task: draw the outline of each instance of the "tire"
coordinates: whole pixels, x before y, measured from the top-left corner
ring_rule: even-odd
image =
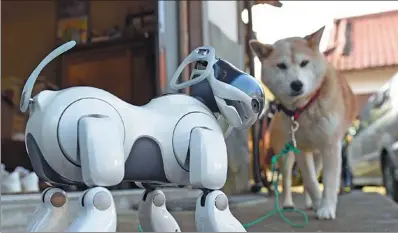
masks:
[[[386,190],[386,194],[390,197],[396,202],[398,202],[398,181],[394,176],[394,172],[395,168],[394,168],[392,163],[388,157],[387,156],[382,166],[383,172],[382,170],[383,176],[383,184]]]

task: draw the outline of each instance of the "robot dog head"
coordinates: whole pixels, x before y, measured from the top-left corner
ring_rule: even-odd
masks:
[[[254,77],[238,69],[227,61],[215,57],[214,47],[201,47],[193,51],[182,63],[175,73],[171,83],[171,87],[177,90],[182,88],[191,87],[191,94],[205,100],[206,105],[214,112],[220,112],[223,116],[230,126],[240,129],[245,129],[250,127],[257,120],[264,109],[265,101],[265,95],[261,85]],[[195,68],[192,73],[189,81],[177,84],[176,82],[183,68],[191,62],[196,62]]]
[[[238,69],[228,62],[218,58],[217,61],[213,66],[214,74],[214,78],[209,81],[210,85],[212,88],[215,100],[220,111],[229,124],[234,127],[240,129],[246,129],[253,125],[263,111],[264,109],[265,95],[261,85],[254,77]]]

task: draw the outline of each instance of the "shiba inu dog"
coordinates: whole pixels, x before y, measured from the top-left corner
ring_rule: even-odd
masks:
[[[296,161],[302,175],[305,189],[306,201],[306,206],[314,208],[318,219],[335,219],[338,193],[341,170],[341,154],[342,140],[346,131],[350,125],[356,114],[356,104],[354,95],[347,82],[327,61],[325,57],[319,50],[319,45],[324,29],[322,28],[307,36],[281,39],[272,45],[261,43],[255,40],[250,40],[250,47],[262,63],[261,79],[279,102],[278,107],[279,111],[275,115],[270,126],[270,145],[276,153],[283,149],[286,142],[292,140],[291,129],[292,124],[298,123],[298,128],[294,135],[301,153],[295,156],[291,152],[282,166],[284,208],[293,207],[291,188],[291,178],[294,161]],[[323,167],[324,190],[322,195],[317,178],[317,175]]]

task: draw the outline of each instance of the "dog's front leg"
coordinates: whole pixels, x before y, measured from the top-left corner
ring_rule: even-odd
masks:
[[[321,203],[321,207],[318,209],[316,214],[318,219],[336,219],[336,211],[338,194],[337,192],[339,185],[340,181],[341,167],[341,154],[340,156],[341,148],[341,142],[337,142],[332,145],[328,146],[322,150],[323,154],[323,182],[324,186],[322,202]]]
[[[282,186],[283,190],[282,193],[283,205],[282,205],[284,209],[290,209],[294,207],[294,203],[292,197],[292,192],[291,188],[292,184],[292,171],[295,160],[295,156],[293,152],[289,152],[286,158],[287,159],[282,159],[281,163],[282,175]]]
[[[313,151],[314,166],[315,164],[316,177],[318,178],[322,169],[322,155],[318,152],[320,151],[315,151],[314,153]],[[314,209],[312,202],[312,200],[307,190],[304,187],[305,205],[306,209]]]
[[[314,161],[313,154],[309,152],[305,153],[301,153],[296,156],[296,160],[303,178],[305,192],[307,192],[310,197],[312,202],[311,201],[312,206],[315,210],[319,208],[321,199],[321,192],[317,178],[316,169],[314,163]]]

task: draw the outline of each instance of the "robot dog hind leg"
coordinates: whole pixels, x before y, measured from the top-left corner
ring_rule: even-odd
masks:
[[[142,196],[142,199],[139,205],[139,221],[144,232],[181,232],[180,228],[177,222],[174,218],[168,211],[166,208],[166,199],[165,195],[161,190],[151,189],[146,189]]]

